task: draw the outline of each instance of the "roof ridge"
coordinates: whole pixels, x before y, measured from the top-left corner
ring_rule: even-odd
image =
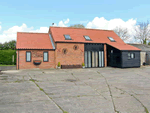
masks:
[[[22,33],[35,34],[50,34],[48,33],[44,33],[32,32],[16,32],[18,33]]]
[[[69,27],[65,27],[53,26],[48,27],[51,28],[60,28],[73,29],[81,29],[92,30],[105,31],[111,31],[112,32],[114,30],[109,30],[101,29],[97,29],[85,28],[81,28]]]

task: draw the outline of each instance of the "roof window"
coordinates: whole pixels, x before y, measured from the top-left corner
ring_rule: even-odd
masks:
[[[83,37],[87,40],[91,40],[89,36],[85,36]]]
[[[64,35],[65,39],[67,40],[71,40],[71,39],[70,35]]]
[[[115,42],[115,41],[112,37],[108,37],[111,42]]]

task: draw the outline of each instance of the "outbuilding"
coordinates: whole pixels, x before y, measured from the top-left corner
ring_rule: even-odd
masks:
[[[130,46],[131,45],[140,49],[141,49],[140,55],[141,57],[141,65],[144,65],[142,64],[146,65],[150,65],[150,45],[140,44],[131,44],[130,42]]]

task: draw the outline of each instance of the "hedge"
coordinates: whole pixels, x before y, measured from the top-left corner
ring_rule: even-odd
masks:
[[[0,50],[0,64],[5,65],[16,65],[16,50]],[[12,61],[12,57],[14,54],[14,64]]]

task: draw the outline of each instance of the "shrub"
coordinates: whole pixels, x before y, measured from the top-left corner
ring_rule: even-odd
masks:
[[[0,64],[5,65],[10,65],[14,64],[15,65],[16,63],[16,50],[0,50]],[[14,63],[12,61],[12,55],[14,55]]]
[[[59,61],[58,63],[58,67],[60,67],[61,66]]]
[[[85,66],[84,62],[83,64],[82,62],[82,66]]]

